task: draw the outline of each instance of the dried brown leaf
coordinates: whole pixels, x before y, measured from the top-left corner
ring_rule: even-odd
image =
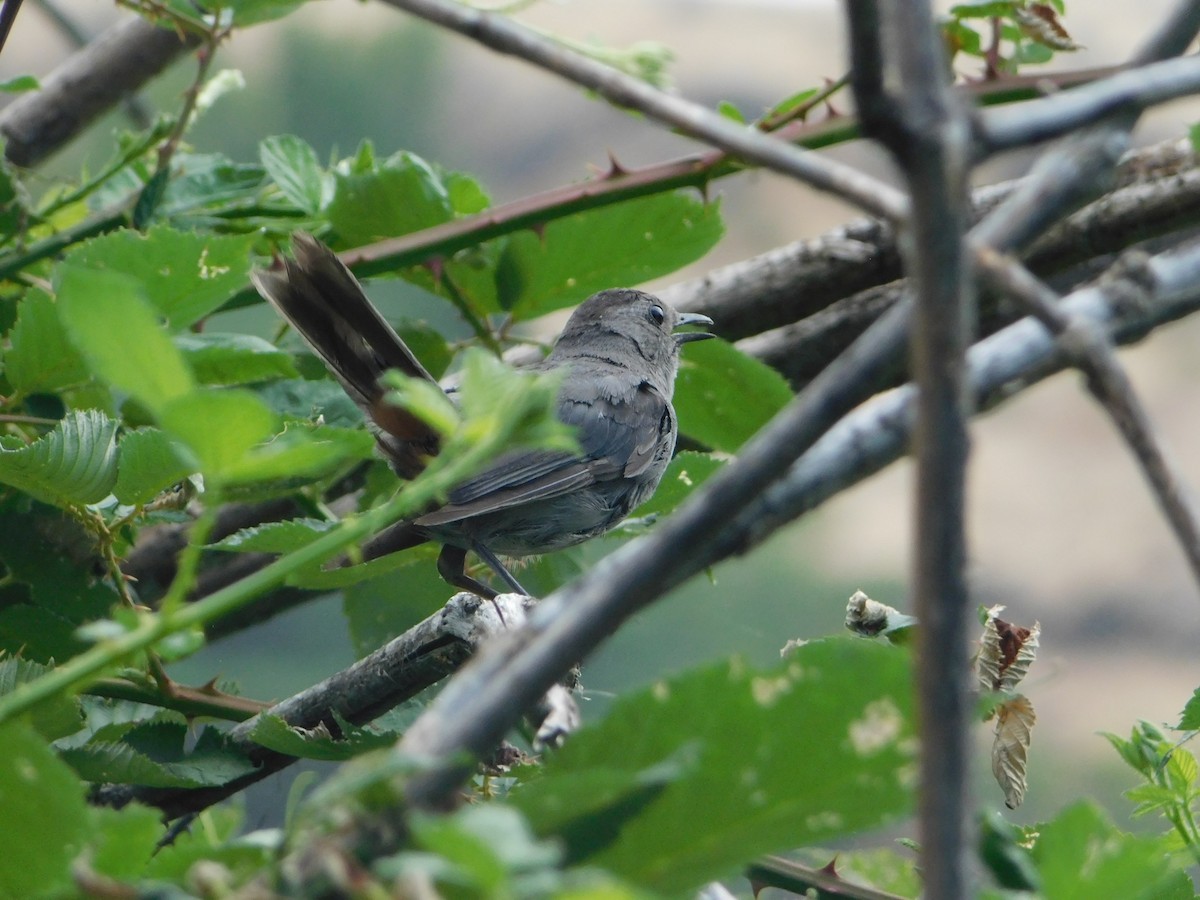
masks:
[[[1017,695],[998,708],[992,752],[992,768],[993,774],[1004,793],[1006,805],[1011,809],[1015,809],[1021,805],[1027,788],[1027,761],[1032,731],[1036,721],[1036,715],[1030,700],[1022,695]]]
[[[1038,43],[1056,50],[1071,51],[1081,49],[1066,30],[1052,5],[1041,3],[1030,3],[1023,5],[1017,5],[1014,10],[1015,19],[1023,34]]]
[[[1031,628],[1014,625],[998,617],[1004,606],[994,606],[988,610],[979,654],[977,660],[977,671],[981,688],[986,691],[1012,691],[1023,680],[1036,656],[1040,637],[1040,624],[1036,622]]]

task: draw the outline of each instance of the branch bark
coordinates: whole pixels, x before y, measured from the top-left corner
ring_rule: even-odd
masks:
[[[5,143],[5,156],[12,164],[28,167],[36,166],[74,137],[114,105],[163,70],[185,52],[199,45],[198,38],[154,25],[137,16],[112,26],[43,79],[41,89],[21,96],[0,111],[0,133]]]

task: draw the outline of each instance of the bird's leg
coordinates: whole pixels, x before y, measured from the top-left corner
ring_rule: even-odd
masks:
[[[485,599],[492,600],[497,596],[497,592],[481,582],[468,575],[465,570],[466,549],[445,544],[438,558],[437,565],[439,573],[444,580],[453,586],[477,595]]]
[[[472,549],[484,562],[488,564],[499,577],[514,591],[527,597],[532,596],[515,578],[492,552],[484,545],[477,543],[473,543]]]

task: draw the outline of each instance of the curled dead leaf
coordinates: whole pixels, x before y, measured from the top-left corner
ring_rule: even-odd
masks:
[[[1036,715],[1031,701],[1023,695],[1018,695],[998,706],[992,754],[992,771],[1005,796],[1006,806],[1014,810],[1022,804],[1027,787],[1027,762],[1032,730],[1036,722]]]

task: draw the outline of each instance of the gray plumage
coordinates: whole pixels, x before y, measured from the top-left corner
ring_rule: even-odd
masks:
[[[388,529],[363,546],[369,559],[431,539],[444,545],[438,568],[450,583],[488,596],[495,593],[462,572],[467,550],[480,554],[512,588],[523,590],[495,557],[534,555],[570,546],[613,528],[656,490],[676,445],[677,425],[671,401],[682,344],[713,336],[697,332],[674,332],[679,325],[713,324],[706,316],[682,314],[649,293],[631,289],[611,289],[593,295],[574,311],[548,358],[532,370],[566,369],[557,404],[557,417],[576,428],[582,456],[547,450],[518,450],[503,455],[483,471],[452,489],[445,505]],[[385,403],[377,379],[388,367],[430,379],[407,347],[370,304],[355,279],[330,250],[308,235],[294,236],[295,258],[253,275],[256,287],[301,333],[367,415],[382,452],[402,477],[412,477],[437,446],[436,435],[417,419]]]

